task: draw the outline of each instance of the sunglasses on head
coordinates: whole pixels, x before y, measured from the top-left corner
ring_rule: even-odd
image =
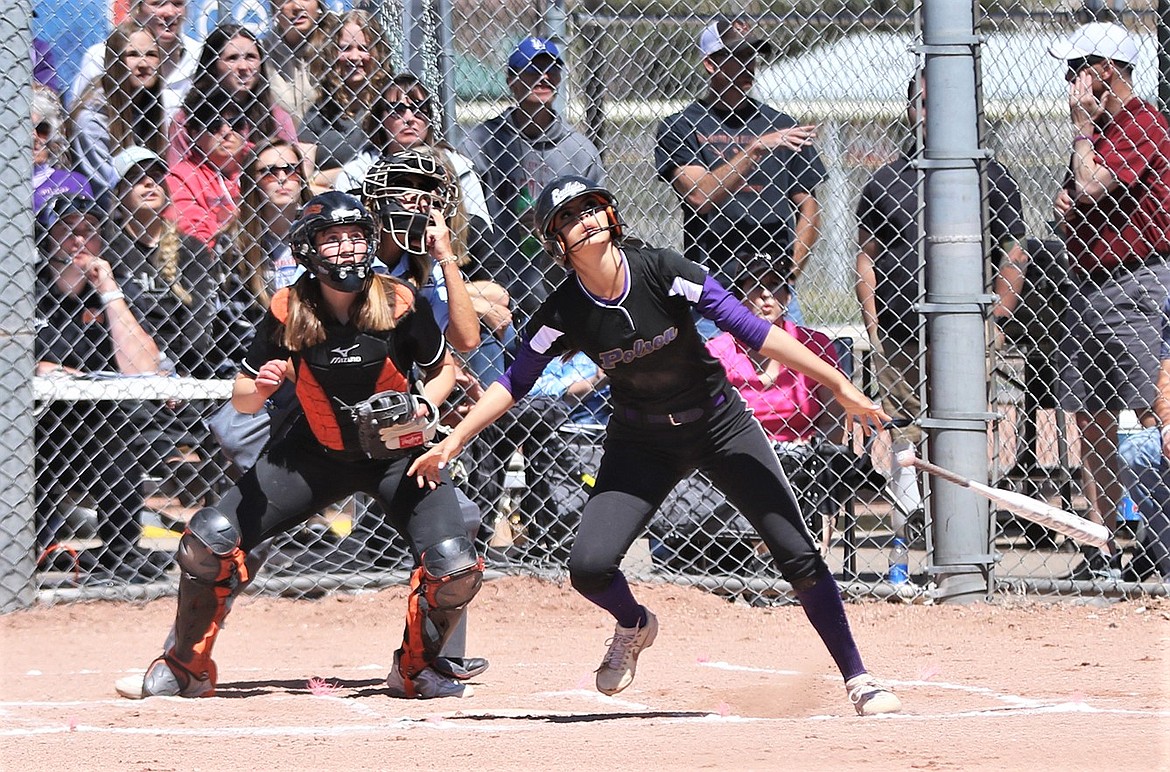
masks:
[[[408,101],[384,101],[380,103],[379,112],[384,118],[392,114],[400,118],[404,118],[409,110],[415,115],[430,119],[433,102],[429,97],[418,102]]]

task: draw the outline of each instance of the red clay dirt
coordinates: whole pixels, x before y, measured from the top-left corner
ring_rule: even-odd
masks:
[[[658,639],[643,655],[635,684],[612,699],[593,690],[593,675],[613,626],[565,584],[513,577],[487,582],[472,608],[471,651],[493,661],[469,700],[408,701],[390,698],[382,682],[401,632],[406,588],[308,601],[249,597],[240,598],[218,643],[219,697],[196,700],[166,698],[132,701],[116,698],[113,681],[143,668],[159,651],[174,612],[173,598],[142,605],[94,603],[33,609],[0,617],[0,766],[6,769],[239,770],[265,769],[616,770],[806,769],[811,770],[1170,770],[1170,601],[1153,599],[1100,606],[1007,599],[969,606],[914,606],[874,602],[847,607],[869,669],[895,686],[906,707],[901,716],[856,717],[829,658],[798,607],[752,608],[692,589],[659,584],[634,588],[662,623]]]

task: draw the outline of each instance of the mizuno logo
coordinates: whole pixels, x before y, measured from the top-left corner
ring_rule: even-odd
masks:
[[[333,349],[331,353],[334,355],[330,360],[330,364],[341,364],[360,363],[363,359],[359,356],[353,355],[353,352],[360,347],[360,343],[347,347]]]

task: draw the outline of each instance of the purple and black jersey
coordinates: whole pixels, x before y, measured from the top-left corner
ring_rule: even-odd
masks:
[[[549,297],[530,321],[517,359],[500,381],[517,400],[526,394],[551,358],[579,350],[599,365],[610,379],[612,400],[618,405],[645,413],[670,413],[705,405],[728,386],[723,366],[708,352],[693,323],[692,308],[757,350],[766,337],[771,325],[754,315],[696,264],[671,251],[643,246],[627,246],[622,250],[627,269],[625,287],[620,297],[612,300],[599,299],[589,293],[572,274]]]

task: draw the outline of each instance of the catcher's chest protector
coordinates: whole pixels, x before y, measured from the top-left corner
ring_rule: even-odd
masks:
[[[383,333],[360,332],[351,325],[327,325],[326,340],[308,349],[295,353],[293,359],[296,370],[296,392],[314,436],[323,446],[335,450],[361,450],[352,408],[376,393],[386,391],[410,392],[411,383],[407,376],[413,363],[401,348],[396,328]],[[413,295],[408,287],[395,283],[397,318],[403,317],[413,303]],[[287,313],[287,297],[283,291],[274,298],[271,307],[278,320],[283,322]]]

